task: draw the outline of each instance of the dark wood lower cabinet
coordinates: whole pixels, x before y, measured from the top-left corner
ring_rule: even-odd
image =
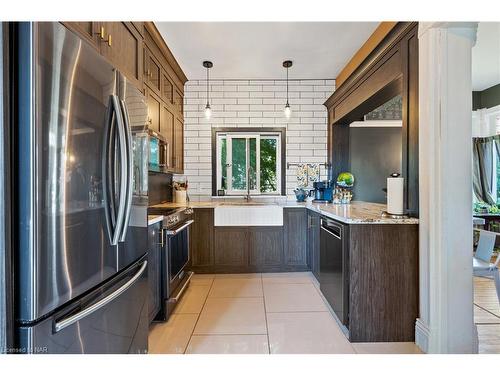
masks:
[[[305,271],[310,270],[307,239],[307,212],[305,208],[285,208],[284,213],[284,226],[250,227],[215,227],[213,219],[214,208],[195,208],[195,221],[190,231],[191,270],[198,273],[227,273]]]
[[[284,264],[285,268],[294,269],[302,269],[307,270],[309,269],[307,239],[307,210],[304,208],[286,208],[284,211]]]
[[[161,282],[160,278],[161,272],[161,245],[160,241],[161,231],[161,223],[156,223],[148,227],[148,283],[149,287],[148,306],[148,310],[149,322],[152,322],[159,311],[161,306]]]
[[[255,227],[249,228],[248,235],[249,239],[249,266],[260,270],[271,269],[280,269],[283,261],[283,229],[280,225],[276,227]]]
[[[246,267],[248,263],[248,237],[246,228],[242,227],[215,227],[215,247],[214,251],[215,257],[215,267],[226,266],[232,269]]]
[[[310,259],[309,259],[311,271],[318,281],[319,279],[320,257],[320,232],[321,228],[320,214],[312,211],[308,210],[307,215],[308,215],[307,236],[308,252]]]
[[[418,276],[418,225],[392,224],[357,224],[349,226],[349,336],[351,342],[380,342],[415,341],[415,322],[419,312],[418,297],[419,293]]]
[[[190,241],[191,263],[191,267],[209,267],[214,265],[214,225],[213,218],[214,213],[212,208],[200,208],[194,210],[194,222],[190,229]]]

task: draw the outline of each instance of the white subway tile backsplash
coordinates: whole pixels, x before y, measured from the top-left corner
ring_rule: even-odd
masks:
[[[284,117],[283,111],[287,96],[285,79],[277,80],[223,80],[211,81],[210,103],[214,114],[210,120],[205,120],[203,110],[206,103],[206,80],[190,81],[185,85],[184,111],[185,119],[184,144],[185,162],[184,174],[190,182],[189,193],[198,199],[211,195],[212,171],[212,128],[223,127],[233,128],[287,127],[286,162],[317,163],[325,162],[327,157],[326,125],[327,113],[323,103],[333,92],[335,84],[334,80],[290,80],[288,97],[292,110],[292,116],[289,120]],[[297,186],[296,168],[292,167],[285,174],[287,194],[293,196],[293,189]]]

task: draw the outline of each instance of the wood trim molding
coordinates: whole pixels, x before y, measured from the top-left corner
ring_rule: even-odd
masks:
[[[397,22],[381,22],[372,34],[360,48],[352,57],[342,70],[337,76],[335,81],[336,87],[339,87],[361,64],[368,56],[372,52],[397,24]]]
[[[188,81],[188,79],[177,61],[167,45],[164,39],[158,30],[154,22],[148,21],[149,22],[144,22],[144,26],[153,38],[155,42],[160,49],[165,58],[178,77],[180,81],[184,84]]]
[[[286,127],[268,127],[264,128],[250,127],[246,128],[224,127],[212,127],[212,150],[211,154],[212,156],[212,195],[217,196],[217,184],[216,177],[217,150],[216,143],[217,133],[232,132],[271,132],[280,133],[281,137],[281,189],[280,196],[286,196]]]

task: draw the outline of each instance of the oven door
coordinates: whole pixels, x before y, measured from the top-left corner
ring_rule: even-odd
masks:
[[[168,298],[172,298],[176,290],[182,282],[185,274],[185,267],[188,263],[190,259],[189,250],[189,231],[190,227],[194,222],[194,220],[187,220],[174,229],[166,230],[167,241],[168,275],[167,273],[168,281]]]

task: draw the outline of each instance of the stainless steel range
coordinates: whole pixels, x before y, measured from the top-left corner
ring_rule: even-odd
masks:
[[[186,289],[193,274],[192,272],[184,270],[190,261],[189,246],[189,235],[190,227],[194,222],[192,208],[179,208],[166,213],[163,211],[164,218],[162,232],[161,236],[162,240],[162,267],[161,272],[162,294],[162,308],[158,317],[159,320],[167,320]]]

